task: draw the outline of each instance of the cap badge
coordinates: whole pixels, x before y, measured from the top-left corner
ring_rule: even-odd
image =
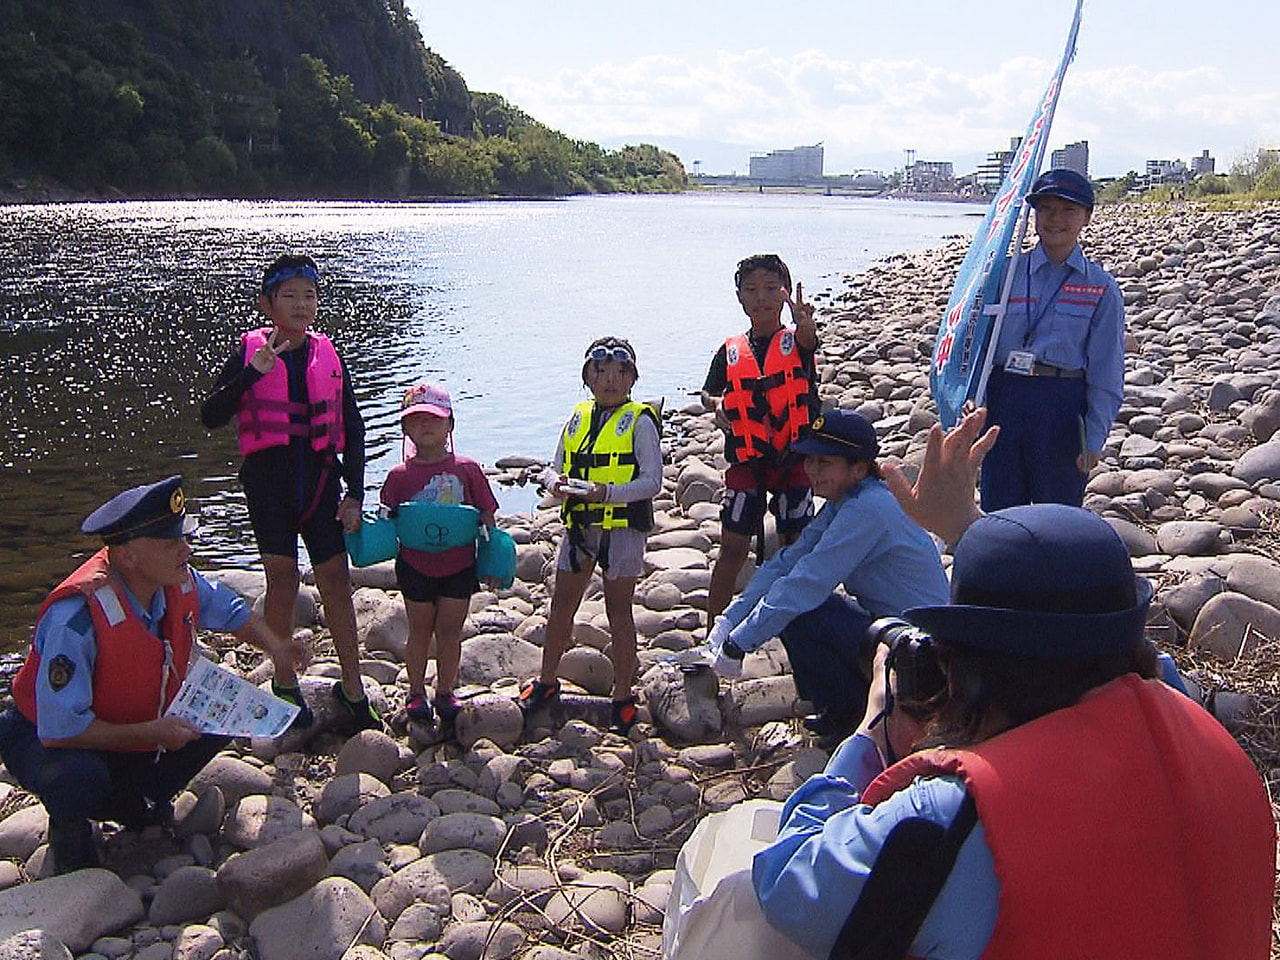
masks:
[[[824,427],[825,421],[825,417],[820,415],[812,423],[810,428],[814,431],[819,431]]]
[[[185,505],[185,496],[181,487],[177,487],[173,492],[169,500],[169,506],[171,511],[174,515],[183,513]]]

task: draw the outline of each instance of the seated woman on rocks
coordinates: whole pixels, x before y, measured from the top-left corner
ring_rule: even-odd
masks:
[[[956,545],[951,604],[926,604],[905,612],[945,676],[923,727],[895,703],[900,677],[886,647],[880,652],[863,722],[819,774],[806,782],[785,804],[777,841],[754,858],[753,883],[765,918],[814,957],[1021,958],[1266,958],[1269,954],[1275,869],[1275,830],[1267,794],[1251,762],[1227,732],[1193,701],[1156,681],[1155,655],[1143,632],[1152,587],[1135,576],[1124,544],[1105,521],[1082,509],[1058,505],[1015,506],[980,518],[972,500],[976,465],[995,434],[972,445],[981,428],[981,411],[945,441],[935,429],[916,489],[891,474],[892,485],[911,515]]]
[[[834,410],[814,420],[808,437],[791,448],[801,455],[815,495],[825,498],[825,505],[797,539],[762,566],[740,596],[710,628],[706,645],[687,659],[701,658],[726,678],[741,675],[743,656],[776,635],[781,638],[791,664],[798,694],[813,703],[817,711],[805,725],[834,744],[852,732],[862,714],[868,683],[860,658],[862,639],[872,621],[924,603],[945,604],[949,589],[936,545],[924,531],[908,517],[884,484],[876,459],[879,449],[874,427],[855,411]],[[842,584],[845,594],[834,592]]]

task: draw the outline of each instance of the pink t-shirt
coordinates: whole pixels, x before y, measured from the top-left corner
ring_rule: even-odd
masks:
[[[423,463],[411,460],[394,467],[386,478],[380,494],[380,501],[391,509],[409,501],[472,505],[484,514],[496,512],[498,505],[482,468],[476,461],[451,454],[439,462]],[[460,572],[475,562],[474,543],[437,552],[422,551],[401,546],[400,556],[415,569],[427,576],[442,577]]]

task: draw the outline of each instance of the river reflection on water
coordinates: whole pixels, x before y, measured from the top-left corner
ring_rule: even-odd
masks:
[[[745,323],[731,288],[734,263],[748,253],[778,250],[811,296],[887,254],[933,246],[941,237],[973,229],[972,209],[958,205],[770,195],[689,195],[672,197],[585,198],[565,201],[415,204],[196,202],[84,204],[0,208],[0,471],[0,651],[20,646],[43,595],[96,545],[78,533],[78,523],[110,493],[179,472],[202,522],[195,563],[204,569],[255,563],[257,557],[237,481],[238,458],[233,428],[210,434],[199,423],[198,405],[243,330],[255,324],[256,285],[263,266],[282,251],[311,253],[324,273],[318,327],[332,336],[350,369],[368,428],[369,501],[399,454],[397,393],[418,378],[440,379],[455,396],[457,450],[486,463],[511,452],[550,456],[562,418],[578,398],[582,349],[594,336],[616,332],[637,346],[641,378],[636,394],[681,406],[700,385],[715,346]],[[498,491],[505,510],[528,509],[528,493]]]

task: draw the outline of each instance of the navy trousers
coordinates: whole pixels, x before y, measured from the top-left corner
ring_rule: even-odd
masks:
[[[41,799],[53,824],[70,825],[89,820],[112,820],[130,827],[143,821],[149,804],[157,807],[168,803],[230,741],[227,737],[205,735],[174,752],[136,751],[123,752],[46,747],[40,743],[35,726],[14,708],[0,716],[0,757],[21,786]]]
[[[999,425],[1001,434],[982,464],[980,486],[982,509],[987,512],[1032,503],[1058,503],[1079,507],[1082,503],[1087,476],[1078,469],[1077,458],[1081,451],[1080,424],[1086,409],[1085,379],[1022,376],[994,368],[989,379],[987,395],[988,426]]]
[[[787,652],[799,697],[812,702],[818,712],[829,712],[844,716],[860,717],[865,709],[869,684],[860,661],[860,653],[867,628],[874,618],[848,597],[833,594],[818,607],[794,618],[779,635]]]

